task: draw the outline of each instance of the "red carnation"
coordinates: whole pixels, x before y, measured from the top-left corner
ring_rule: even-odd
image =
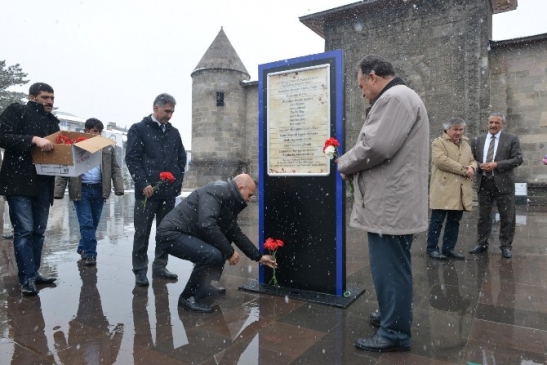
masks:
[[[275,262],[276,258],[277,249],[284,246],[284,242],[281,240],[276,239],[272,238],[267,238],[263,245],[263,248],[269,251],[271,256]],[[272,284],[279,287],[278,282],[276,276],[276,268],[273,268],[273,275],[269,283],[268,284],[274,283]]]
[[[56,144],[61,144],[70,145],[73,143],[69,137],[62,134],[59,134],[56,139]]]
[[[172,183],[176,180],[172,173],[168,172],[161,172],[160,175],[160,180],[163,181],[169,181],[167,182]]]
[[[175,178],[171,172],[161,172],[159,176],[160,180],[156,185],[152,187],[155,192],[162,184],[175,182]],[[144,210],[146,207],[147,199],[149,198],[145,197],[145,198],[141,203]]]

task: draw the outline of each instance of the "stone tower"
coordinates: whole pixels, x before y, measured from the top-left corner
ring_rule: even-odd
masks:
[[[222,28],[192,73],[192,159],[191,166],[185,180],[185,187],[193,188],[201,186],[211,181],[232,177],[243,172],[248,172],[249,162],[246,151],[246,119],[247,99],[245,82],[251,78],[249,74]]]

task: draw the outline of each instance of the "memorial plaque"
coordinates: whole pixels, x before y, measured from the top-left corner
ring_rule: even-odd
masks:
[[[277,280],[273,280],[273,269],[260,265],[259,282],[251,282],[242,286],[242,290],[279,295],[342,307],[349,305],[364,289],[346,288],[345,251],[345,186],[332,159],[327,158],[322,151],[325,141],[330,137],[336,138],[341,144],[339,152],[343,153],[344,139],[343,116],[343,69],[342,50],[275,62],[259,66],[259,237],[261,251],[267,253],[262,245],[267,238],[280,239],[285,243],[275,254],[278,265],[275,276]]]
[[[268,74],[267,85],[267,93],[268,129],[267,133],[268,149],[268,155],[267,170],[269,175],[329,175],[331,163],[323,154],[322,149],[325,140],[330,137],[330,64],[325,64],[317,66]]]

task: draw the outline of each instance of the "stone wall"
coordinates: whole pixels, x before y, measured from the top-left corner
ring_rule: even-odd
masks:
[[[516,178],[518,182],[527,182],[529,187],[528,194],[532,205],[547,204],[547,167],[542,162],[543,156],[547,154],[547,34],[536,36],[492,43],[490,61],[491,110],[503,112],[507,117],[507,130],[519,136],[523,155],[523,163],[516,171]],[[482,130],[486,131],[486,124],[483,122]]]
[[[245,133],[246,137],[245,150],[246,161],[248,161],[248,170],[246,172],[257,180],[259,175],[258,158],[259,130],[258,121],[258,82],[255,82],[249,83],[245,83],[244,86],[246,93],[246,101],[247,107]]]
[[[364,110],[368,105],[363,100],[356,84],[357,62],[366,55],[373,53],[382,55],[393,62],[397,72],[424,100],[430,116],[432,140],[442,133],[442,123],[452,117],[460,117],[468,121],[467,135],[471,137],[486,131],[487,116],[492,111],[499,111],[507,115],[507,130],[520,136],[525,162],[517,170],[517,182],[527,182],[535,202],[547,201],[547,167],[542,164],[542,158],[547,152],[547,34],[520,39],[491,43],[492,8],[489,0],[384,0],[371,2],[365,1],[301,18],[302,22],[325,38],[325,50],[344,49],[344,60],[346,147],[352,146],[364,120]],[[256,81],[249,82],[247,73],[224,69],[198,70],[193,76],[193,129],[192,152],[195,157],[184,187],[196,187],[218,178],[227,178],[243,171],[258,178],[258,85]],[[216,91],[224,91],[226,103],[224,109],[216,107]]]
[[[545,35],[500,42],[493,42],[490,60],[491,84],[491,100],[492,110],[497,110],[507,115],[507,130],[518,135],[520,139],[524,157],[524,163],[517,170],[518,181],[532,183],[547,183],[547,166],[543,166],[542,159],[547,152],[547,33]],[[482,129],[486,130],[485,123]]]
[[[334,15],[326,21],[324,26],[326,50],[343,49],[345,58],[346,108],[346,144],[351,146],[363,122],[365,105],[357,88],[355,76],[358,61],[368,54],[378,54],[392,61],[398,75],[421,96],[428,110],[431,124],[431,139],[442,133],[442,123],[452,117],[461,117],[468,121],[468,133],[475,134],[479,121],[486,119],[485,112],[489,99],[488,76],[488,43],[491,21],[491,8],[486,0],[429,0],[425,1],[387,1],[369,4],[356,5],[349,17],[347,13]]]

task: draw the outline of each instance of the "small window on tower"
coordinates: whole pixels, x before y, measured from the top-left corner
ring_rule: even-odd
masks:
[[[224,92],[217,92],[216,95],[216,105],[219,106],[225,106],[224,101]]]

